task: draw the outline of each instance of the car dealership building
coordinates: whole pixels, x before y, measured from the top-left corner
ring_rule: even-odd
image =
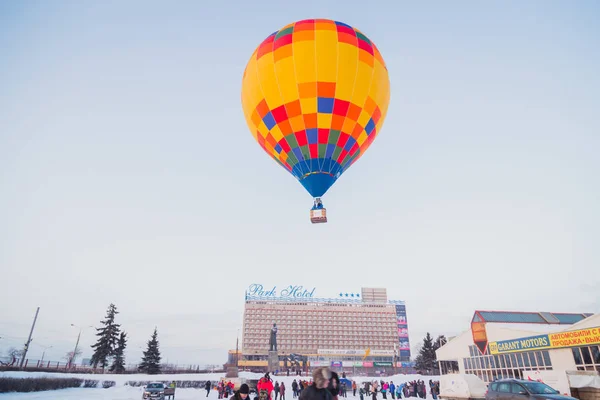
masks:
[[[442,374],[457,373],[474,374],[487,383],[504,378],[531,379],[541,380],[564,393],[571,393],[573,389],[600,388],[600,314],[578,313],[522,312],[488,311],[475,311],[471,321],[470,329],[451,339],[436,352]]]

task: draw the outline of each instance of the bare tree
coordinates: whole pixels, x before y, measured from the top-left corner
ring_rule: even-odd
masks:
[[[70,351],[66,353],[64,357],[67,361],[76,359],[73,356],[73,351]],[[82,353],[82,351],[79,347],[76,352],[75,357],[77,357],[81,355]]]
[[[23,353],[23,349],[17,349],[13,347],[12,347],[7,350],[7,356],[10,360],[7,365],[12,365],[16,364],[18,360],[22,357]]]

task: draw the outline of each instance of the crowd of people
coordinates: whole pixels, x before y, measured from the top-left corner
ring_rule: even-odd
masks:
[[[401,383],[396,385],[393,381],[388,382],[382,381],[363,382],[363,386],[359,389],[360,400],[364,400],[364,396],[371,396],[373,400],[377,400],[377,393],[381,393],[383,399],[388,399],[388,395],[390,399],[397,399],[415,397],[425,399],[427,395],[427,386],[434,400],[438,399],[439,393],[439,381],[435,381],[429,380],[428,386],[423,380],[413,380],[415,381]]]
[[[396,384],[392,381],[377,380],[358,383],[353,380],[346,379],[344,374],[340,380],[339,375],[326,366],[314,369],[311,380],[294,379],[291,385],[292,399],[307,400],[337,400],[341,397],[346,398],[350,389],[354,398],[358,394],[361,400],[391,400],[414,397],[426,399],[428,390],[434,400],[438,399],[440,389],[438,381],[429,380],[427,384],[422,380],[416,380]],[[254,400],[285,400],[286,388],[284,382],[273,381],[268,372],[257,383],[257,395]],[[242,384],[239,390],[235,392],[230,400],[245,400],[249,392],[248,384]],[[230,393],[231,389],[229,384],[222,382],[223,398],[219,390],[219,399],[228,397],[225,393]],[[264,395],[260,396],[262,391]]]
[[[233,388],[234,390],[234,384],[230,381],[226,382],[222,380],[217,383],[218,399],[222,399],[230,397],[234,393]],[[207,398],[210,391],[210,381],[207,381],[206,387],[205,388],[207,391]]]

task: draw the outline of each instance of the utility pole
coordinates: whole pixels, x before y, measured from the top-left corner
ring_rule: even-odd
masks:
[[[71,368],[75,359],[77,352],[81,334],[82,329],[80,327],[80,330],[78,336],[73,353],[71,358],[70,359],[69,364],[69,368]]]
[[[24,349],[20,363],[20,368],[23,368],[23,366],[29,346],[32,340],[32,336],[35,325],[38,315],[40,307],[37,307],[36,313],[33,321],[32,325],[27,342],[25,344]]]
[[[68,367],[66,367],[70,369],[72,367],[77,355],[78,347],[78,346],[83,329],[84,330],[88,328],[92,328],[93,326],[92,325],[84,327],[81,327],[77,325],[73,324],[70,325],[73,327],[75,327],[80,329],[78,336],[73,353],[69,360]]]
[[[45,346],[44,349],[41,360],[40,361],[40,366],[43,363],[45,355],[46,350],[47,350],[53,347],[54,346]]]

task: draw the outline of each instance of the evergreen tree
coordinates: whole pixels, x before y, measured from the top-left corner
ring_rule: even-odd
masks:
[[[127,343],[126,336],[127,335],[125,332],[121,332],[118,342],[117,348],[115,349],[114,360],[109,370],[110,372],[121,373],[125,372],[125,366],[124,351],[126,347],[126,341]]]
[[[120,325],[115,323],[115,317],[118,312],[116,306],[111,303],[108,308],[105,320],[101,321],[104,326],[100,328],[96,328],[97,332],[98,340],[95,344],[91,346],[94,350],[90,363],[95,369],[99,364],[102,368],[103,372],[108,362],[108,358],[114,356],[120,332]]]
[[[436,367],[437,360],[434,346],[433,339],[428,331],[426,336],[423,340],[423,343],[419,351],[419,355],[415,359],[416,364],[416,368],[424,373],[432,373]]]
[[[156,326],[154,332],[151,338],[148,342],[147,350],[143,354],[142,361],[138,368],[142,372],[149,374],[157,374],[161,372],[160,367],[160,362],[161,358],[159,348],[159,343],[157,337],[157,331]]]

